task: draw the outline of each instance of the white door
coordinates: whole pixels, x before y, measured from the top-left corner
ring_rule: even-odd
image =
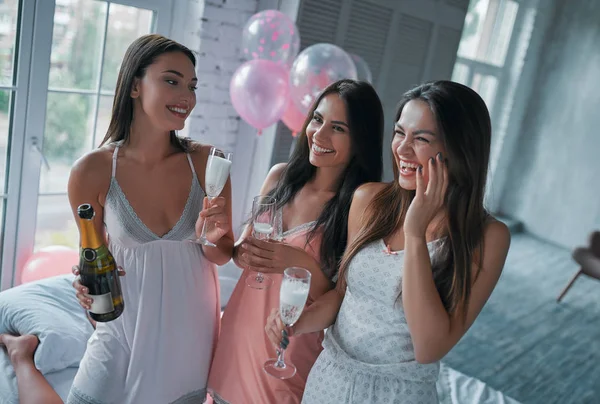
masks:
[[[19,283],[19,270],[35,250],[52,245],[63,245],[76,248],[78,244],[78,233],[67,199],[67,181],[72,163],[101,142],[108,127],[117,75],[121,60],[128,45],[140,35],[156,32],[166,35],[170,32],[172,0],[4,0],[0,5],[0,149],[0,184],[3,188],[0,200],[2,251],[1,290]],[[3,24],[9,25],[14,21],[12,30],[4,29]]]

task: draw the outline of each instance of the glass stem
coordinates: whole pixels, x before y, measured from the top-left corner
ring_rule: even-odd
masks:
[[[285,349],[281,347],[277,350],[277,356],[278,354],[277,361],[274,365],[274,367],[282,369],[286,367],[286,365],[284,361],[284,357]]]
[[[257,282],[262,283],[264,280],[264,276],[262,272],[257,272],[256,279]]]

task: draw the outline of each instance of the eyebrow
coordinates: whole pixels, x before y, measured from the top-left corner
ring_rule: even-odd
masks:
[[[165,73],[171,73],[176,75],[182,78],[184,78],[184,75],[181,73],[175,70],[166,70],[162,72]],[[192,81],[197,81],[197,78],[195,77],[190,80]]]
[[[435,137],[437,135],[433,132],[428,130],[421,129],[419,130],[412,131],[413,135],[426,134],[430,135]],[[404,128],[400,125],[399,124],[395,124],[395,128],[405,132]]]
[[[330,122],[334,124],[346,126],[348,129],[349,127],[350,126],[346,123],[342,121],[332,121]],[[322,117],[322,113],[321,115],[318,111],[313,112],[320,117]]]

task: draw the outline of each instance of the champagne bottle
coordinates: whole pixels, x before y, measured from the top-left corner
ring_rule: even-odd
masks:
[[[80,224],[81,243],[80,252],[80,270],[81,284],[88,288],[88,294],[93,301],[89,310],[91,318],[98,322],[109,322],[119,317],[124,309],[124,303],[118,271],[114,258],[104,243],[94,226],[93,219],[95,214],[93,207],[89,204],[83,204],[78,207],[78,213]]]

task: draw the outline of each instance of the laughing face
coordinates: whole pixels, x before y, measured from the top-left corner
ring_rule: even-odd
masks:
[[[167,131],[183,129],[187,118],[197,102],[195,93],[197,81],[194,66],[189,58],[183,52],[173,52],[160,55],[147,69],[142,79],[136,79],[130,96],[140,103],[142,112],[155,128]]]
[[[392,143],[392,147],[395,163],[399,170],[399,176],[398,180],[401,187],[408,190],[416,190],[416,171],[419,166],[423,167],[424,184],[428,184],[429,174],[429,167],[428,162],[430,158],[435,157],[440,151],[445,157],[445,151],[437,125],[435,117],[428,104],[418,99],[409,101],[404,107],[400,117],[395,126],[395,133]]]
[[[310,150],[310,163],[317,167],[346,167],[351,158],[351,141],[346,113],[346,106],[342,99],[336,94],[329,94],[321,100],[313,115],[312,119],[306,129],[307,140]]]

